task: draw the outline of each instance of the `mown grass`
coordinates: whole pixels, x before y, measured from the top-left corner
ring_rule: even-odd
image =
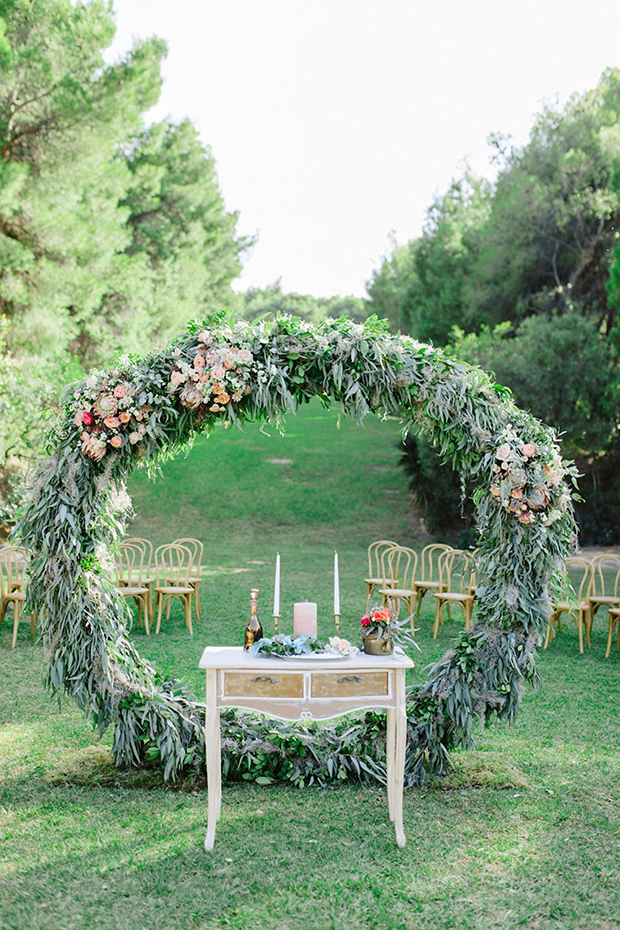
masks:
[[[525,695],[522,712],[515,726],[493,725],[477,735],[478,753],[457,756],[454,775],[405,794],[406,849],[396,848],[383,791],[351,785],[322,791],[238,784],[225,786],[223,812],[213,854],[203,852],[206,810],[204,783],[165,788],[152,773],[115,771],[89,725],[71,704],[50,702],[40,686],[43,650],[30,642],[26,624],[20,631],[17,650],[10,652],[10,623],[0,625],[0,928],[96,928],[312,928],[342,930],[357,928],[608,928],[620,926],[620,655],[604,660],[604,614],[599,615],[590,652],[578,655],[575,629],[569,623],[540,661],[543,690]],[[397,466],[398,424],[369,421],[363,430],[312,407],[292,421],[286,437],[262,435],[258,429],[200,440],[188,458],[166,466],[164,479],[152,486],[139,474],[131,486],[137,514],[132,530],[159,543],[181,535],[198,535],[205,543],[204,613],[190,640],[177,610],[156,639],[135,628],[133,634],[142,652],[185,679],[202,695],[203,680],[196,663],[205,644],[239,642],[246,619],[249,587],[259,586],[263,623],[269,628],[274,552],[282,552],[283,627],[289,626],[292,600],[309,597],[318,601],[321,634],[331,632],[332,550],[340,551],[343,632],[354,636],[362,602],[365,549],[370,539],[386,536],[416,543],[404,478]],[[431,604],[422,615],[416,672],[447,647],[460,625],[447,623],[435,643],[429,635]]]

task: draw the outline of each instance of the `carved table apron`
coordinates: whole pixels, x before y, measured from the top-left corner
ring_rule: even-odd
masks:
[[[220,708],[233,707],[257,711],[286,720],[308,718],[322,720],[364,709],[383,708],[387,709],[387,788],[389,815],[395,826],[397,844],[402,847],[406,842],[402,821],[403,786],[407,724],[405,698],[405,669],[414,667],[412,660],[400,651],[384,657],[361,654],[340,660],[318,658],[289,660],[251,656],[240,648],[222,647],[206,647],[199,664],[206,672],[206,714],[205,731],[208,796],[208,826],[204,849],[213,850],[216,826],[221,810],[221,771]]]

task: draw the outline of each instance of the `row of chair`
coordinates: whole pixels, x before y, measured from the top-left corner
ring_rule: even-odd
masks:
[[[419,617],[422,601],[427,592],[433,593],[436,604],[432,638],[437,638],[439,624],[444,622],[444,609],[450,614],[450,605],[457,605],[462,608],[465,619],[465,628],[469,629],[474,606],[476,585],[474,559],[476,553],[454,548],[446,544],[433,543],[424,548],[419,557],[416,551],[389,540],[378,540],[368,547],[368,576],[365,580],[367,593],[367,609],[375,591],[381,596],[383,605],[396,601],[404,602],[411,617],[412,630],[415,620]]]
[[[177,596],[184,607],[186,627],[193,636],[192,617],[192,603],[198,620],[201,614],[200,593],[201,572],[204,548],[201,541],[193,538],[179,538],[154,550],[152,543],[148,539],[133,537],[124,540],[119,546],[115,556],[117,593],[124,598],[131,599],[137,604],[139,624],[144,626],[147,636],[150,632],[150,627],[157,613],[155,632],[159,634],[164,606],[169,619],[172,600]]]
[[[544,646],[545,650],[561,628],[562,614],[572,616],[577,625],[580,653],[584,653],[584,633],[586,645],[590,647],[591,632],[595,615],[600,608],[607,608],[609,617],[606,657],[610,655],[615,628],[618,627],[616,649],[620,649],[620,556],[612,555],[600,555],[592,561],[581,557],[572,557],[566,560],[566,574],[574,579],[573,587],[576,595],[574,600],[568,599],[556,603],[550,616]]]

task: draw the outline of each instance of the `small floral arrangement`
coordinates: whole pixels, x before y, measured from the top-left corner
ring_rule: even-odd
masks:
[[[74,393],[74,423],[80,430],[80,447],[83,454],[97,462],[101,461],[108,451],[121,449],[128,443],[134,445],[142,441],[147,432],[150,407],[135,384],[128,380],[127,375],[120,371],[102,378],[95,372],[89,376],[83,389]]]
[[[544,524],[549,525],[561,517],[569,503],[570,496],[562,481],[567,471],[557,451],[533,442],[519,442],[512,432],[497,449],[492,470],[490,493],[499,505],[515,516],[521,524],[531,524],[539,521]]]
[[[411,618],[410,616],[402,620],[398,620],[398,610],[383,606],[374,606],[361,618],[362,636],[372,636],[379,640],[390,640],[396,645],[402,646],[407,645],[413,645],[419,648],[413,636],[410,625]]]
[[[339,655],[345,657],[358,654],[361,651],[349,641],[343,638],[335,636],[329,638],[329,642],[326,648],[326,652]]]
[[[223,412],[227,406],[239,402],[247,394],[251,392],[249,372],[254,360],[251,350],[244,348],[240,348],[220,341],[216,342],[212,334],[205,330],[198,334],[197,343],[190,351],[190,358],[184,358],[179,347],[173,349],[173,356],[177,359],[171,373],[168,390],[171,395],[178,395],[182,405],[190,410],[207,409],[212,413]]]

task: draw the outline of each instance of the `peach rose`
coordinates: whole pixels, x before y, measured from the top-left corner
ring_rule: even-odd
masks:
[[[198,341],[202,343],[206,346],[208,346],[211,344],[212,340],[211,334],[205,330],[198,334]]]
[[[109,416],[104,419],[104,424],[106,428],[111,430],[116,429],[120,425],[120,421],[118,417],[114,416]]]
[[[515,488],[510,492],[510,496],[514,499],[521,500],[523,497],[523,492],[521,489]]]
[[[225,369],[220,365],[215,365],[211,370],[211,374],[214,380],[218,381],[223,378],[224,378],[225,374]]]
[[[251,362],[253,357],[251,352],[246,349],[241,349],[238,354],[238,357],[242,362],[247,363]]]
[[[528,459],[534,456],[538,453],[538,447],[536,444],[529,442],[531,443],[521,444],[520,449],[521,453]]]
[[[494,497],[499,498],[501,495],[501,491],[499,487],[495,485],[491,487],[491,493]]]
[[[228,403],[230,400],[230,396],[226,393],[222,393],[216,397],[217,402],[224,405]]]
[[[497,449],[496,454],[496,458],[500,460],[507,460],[513,457],[513,452],[509,444],[504,443]]]
[[[231,361],[227,360],[226,359],[223,363],[223,367],[227,370],[231,370],[234,366],[234,365]]]
[[[209,410],[212,412],[217,412],[221,409],[220,407],[216,402],[209,407]]]
[[[115,449],[121,448],[123,444],[123,438],[119,435],[115,435],[110,439],[110,443]]]
[[[122,411],[119,415],[119,419],[121,423],[126,424],[130,422],[131,418],[131,414],[130,414],[126,411]]]
[[[124,385],[117,385],[114,389],[114,396],[119,399],[126,397],[126,389]]]
[[[528,511],[526,511],[521,513],[518,517],[518,521],[524,524],[529,524],[533,522],[534,516]]]
[[[130,432],[128,438],[130,443],[133,445],[140,441],[141,437],[141,435],[136,431]]]
[[[199,369],[204,368],[206,364],[205,358],[202,354],[198,354],[194,357],[193,364],[194,368]]]
[[[174,387],[178,387],[187,380],[187,375],[180,371],[173,371],[170,378],[171,383]]]

